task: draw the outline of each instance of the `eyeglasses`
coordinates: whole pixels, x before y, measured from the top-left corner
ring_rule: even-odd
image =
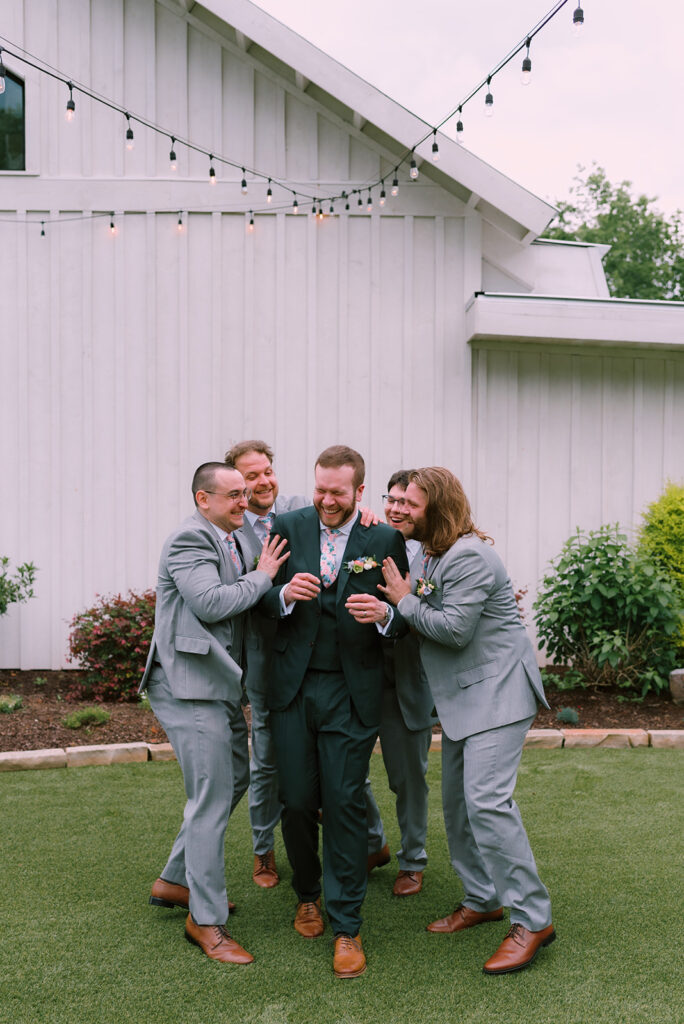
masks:
[[[243,490],[236,490],[229,492],[218,492],[207,490],[205,490],[205,493],[209,493],[226,498],[231,501],[235,501],[243,498],[248,500],[250,492],[247,488]]]
[[[384,503],[388,505],[394,505],[401,506],[405,504],[405,496],[398,497],[387,494],[383,494],[382,497]]]

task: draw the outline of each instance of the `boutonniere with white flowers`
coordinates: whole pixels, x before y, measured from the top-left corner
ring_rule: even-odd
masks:
[[[433,579],[421,577],[417,580],[416,591],[416,595],[419,597],[427,597],[437,589],[436,584]]]
[[[378,568],[379,564],[373,556],[366,555],[349,561],[344,564],[344,569],[350,573],[360,573],[367,570]]]

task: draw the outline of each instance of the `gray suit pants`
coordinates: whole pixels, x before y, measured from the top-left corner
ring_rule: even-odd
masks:
[[[465,906],[480,912],[487,912],[502,906],[510,906],[510,920],[536,932],[551,924],[551,907],[548,893],[538,876],[535,862],[513,793],[525,735],[533,720],[531,716],[519,722],[473,735],[456,742],[442,736],[442,789],[444,816],[451,861],[463,884]]]
[[[196,923],[201,925],[224,924],[229,916],[226,890],[224,838],[229,816],[249,784],[247,728],[241,707],[225,701],[197,700],[180,700],[173,697],[166,676],[160,668],[155,668],[149,678],[147,692],[152,709],[169,737],[182,771],[187,800],[182,824],[161,877],[168,882],[190,887],[190,910]]]
[[[383,690],[382,718],[379,733],[383,758],[391,791],[396,795],[396,810],[401,838],[401,848],[396,852],[400,869],[407,871],[423,871],[428,861],[425,846],[427,826],[429,788],[425,780],[428,764],[428,755],[431,739],[431,727],[413,732],[405,724],[394,686],[385,686]],[[379,851],[386,843],[383,825],[377,805],[368,780],[365,789],[369,854]]]
[[[248,795],[254,854],[264,855],[274,848],[274,831],[280,819],[283,807],[279,799],[279,783],[275,757],[275,751],[270,729],[269,716],[265,694],[248,690],[251,712],[251,753],[249,795]]]

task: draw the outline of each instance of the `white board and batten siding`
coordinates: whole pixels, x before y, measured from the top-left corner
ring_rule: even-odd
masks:
[[[473,345],[473,449],[475,486],[472,495],[479,525],[492,535],[515,583],[531,590],[524,603],[529,610],[535,589],[550,559],[558,554],[564,541],[579,527],[586,530],[617,521],[632,540],[647,505],[659,496],[667,479],[684,482],[684,359],[683,352],[624,349],[593,349],[535,344],[480,344]]]
[[[100,595],[153,586],[162,538],[191,510],[190,479],[199,462],[220,457],[232,442],[248,436],[263,437],[274,445],[283,492],[311,492],[314,455],[329,443],[346,442],[362,451],[369,466],[367,500],[378,509],[388,476],[397,466],[437,461],[459,467],[470,447],[462,397],[469,392],[469,351],[463,342],[465,207],[433,186],[403,184],[391,209],[313,220],[304,201],[300,216],[282,212],[260,217],[249,235],[243,210],[263,199],[265,183],[251,183],[247,198],[239,193],[240,172],[217,165],[218,186],[208,186],[206,159],[178,148],[179,166],[174,181],[168,169],[169,143],[135,125],[135,150],[123,149],[124,119],[77,96],[77,119],[64,123],[65,90],[41,76],[31,85],[40,113],[28,111],[28,129],[41,131],[35,173],[3,177],[6,211],[0,224],[2,355],[2,469],[8,496],[0,508],[1,549],[14,563],[33,560],[39,568],[35,598],[0,620],[0,666],[49,668],[65,664],[68,620]],[[21,45],[157,122],[180,127],[190,138],[297,182],[353,183],[370,180],[388,166],[380,150],[343,127],[232,44],[189,24],[164,5],[144,2],[44,5],[27,0],[13,27]],[[109,233],[109,217],[68,221],[69,215],[115,210],[116,237]],[[60,217],[40,238],[39,220]],[[184,231],[177,232],[177,210],[183,210]]]

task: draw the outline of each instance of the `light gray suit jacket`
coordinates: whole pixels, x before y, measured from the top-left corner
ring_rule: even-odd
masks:
[[[387,640],[383,645],[383,651],[386,674],[394,681],[396,695],[402,717],[407,728],[412,731],[419,731],[430,727],[436,720],[433,715],[434,702],[420,657],[420,644],[418,636],[412,632],[397,640]],[[419,547],[410,564],[411,580],[414,588],[422,566],[423,552]]]
[[[272,585],[270,577],[262,571],[248,572],[239,578],[225,546],[210,523],[197,510],[167,538],[161,553],[156,594],[155,628],[148,658],[140,689],[145,687],[153,662],[160,661],[175,699],[225,700],[239,703],[242,690],[240,668],[244,612],[258,601]]]
[[[252,693],[266,694],[268,681],[268,668],[272,651],[272,645],[278,623],[254,611],[249,614],[246,625],[245,638],[246,667],[245,686],[248,696]],[[241,546],[247,567],[252,565],[261,552],[262,544],[246,516],[244,524],[236,533],[236,537]],[[277,515],[289,511],[309,506],[312,502],[304,496],[293,496],[287,497],[278,495],[272,509]]]
[[[548,707],[532,646],[520,619],[511,584],[500,558],[491,546],[472,534],[459,539],[446,553],[428,563],[427,574],[436,587],[429,595],[419,598],[413,593],[402,598],[398,606],[402,616],[420,633],[420,654],[443,730],[450,739],[459,740],[473,734],[519,721],[536,713],[538,701]]]

